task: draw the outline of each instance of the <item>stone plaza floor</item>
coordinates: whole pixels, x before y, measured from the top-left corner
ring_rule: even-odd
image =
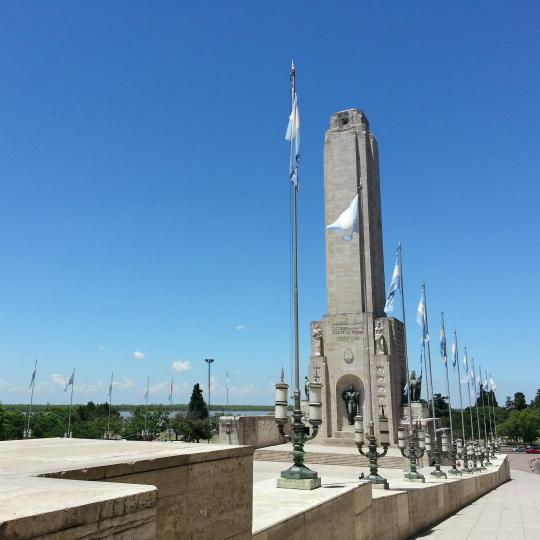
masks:
[[[442,540],[536,540],[540,539],[540,474],[515,469],[511,469],[512,480],[504,484],[465,507],[457,513],[415,537],[417,539]]]

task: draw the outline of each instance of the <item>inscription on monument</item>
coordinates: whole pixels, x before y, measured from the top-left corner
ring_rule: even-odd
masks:
[[[337,322],[332,324],[331,328],[331,332],[334,337],[335,335],[335,340],[339,342],[351,342],[356,340],[358,336],[362,334],[362,329],[360,321],[344,321],[342,322]]]

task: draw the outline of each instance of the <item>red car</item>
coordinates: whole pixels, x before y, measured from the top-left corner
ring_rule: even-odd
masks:
[[[529,454],[540,454],[540,445],[531,445],[526,449],[526,453]]]

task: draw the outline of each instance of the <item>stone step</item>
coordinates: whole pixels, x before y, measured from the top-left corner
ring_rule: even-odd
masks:
[[[313,452],[307,451],[305,461],[309,464],[322,464],[348,466],[368,466],[369,460],[364,456],[360,455],[331,453]],[[257,449],[254,453],[254,460],[259,461],[284,462],[290,462],[292,458],[292,452],[287,451],[275,450]],[[386,456],[379,459],[379,466],[384,468],[403,469],[406,464],[405,458],[393,456]]]

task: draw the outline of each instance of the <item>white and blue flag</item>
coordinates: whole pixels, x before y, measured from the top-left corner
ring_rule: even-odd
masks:
[[[465,373],[468,373],[468,365],[467,350],[465,346],[464,351],[464,356],[463,361],[464,365]]]
[[[359,233],[358,199],[358,195],[357,194],[348,207],[336,220],[326,227],[329,231],[343,232],[343,241],[351,241],[354,232]]]
[[[33,387],[35,383],[35,379],[37,370],[37,358],[35,361],[35,365],[34,370],[32,374],[31,379],[29,386],[29,388],[31,388]]]
[[[447,363],[447,347],[445,331],[444,320],[444,314],[445,313],[441,312],[441,319],[440,342],[440,351],[442,359],[445,364]]]
[[[73,388],[74,381],[74,377],[75,369],[74,369],[70,377],[65,386],[64,391],[66,392],[69,386],[72,386]]]
[[[422,330],[422,336],[421,340],[424,345],[426,341],[430,341],[430,338],[428,334],[427,313],[426,307],[425,286],[426,285],[422,285],[421,295],[417,311],[416,320],[420,326]]]
[[[298,189],[298,170],[300,155],[300,122],[298,104],[298,100],[296,91],[295,78],[296,77],[294,64],[292,64],[291,73],[291,93],[292,97],[291,102],[291,109],[285,139],[291,144],[290,151],[290,164],[289,173],[290,179],[294,186]]]
[[[458,356],[457,337],[457,333],[458,332],[454,331],[454,337],[451,350],[452,354],[452,359],[453,369],[455,370],[456,367],[458,362]]]
[[[395,297],[398,290],[401,290],[401,245],[398,243],[396,254],[396,260],[394,270],[392,276],[392,280],[388,292],[384,309],[385,313],[393,312],[395,301]]]

